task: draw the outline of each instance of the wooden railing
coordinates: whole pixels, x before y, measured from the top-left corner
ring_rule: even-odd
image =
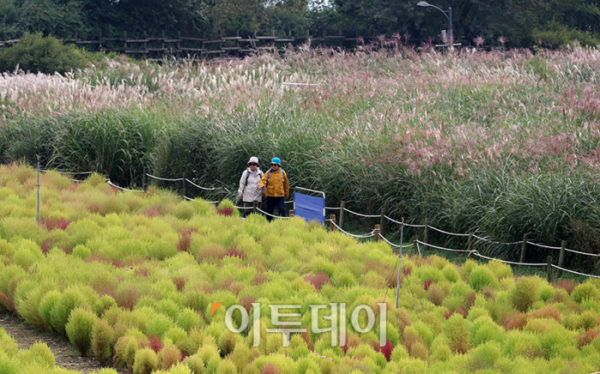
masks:
[[[374,39],[376,37],[347,37],[342,35],[300,36],[291,36],[279,37],[273,31],[273,35],[256,35],[224,37],[213,39],[183,36],[171,37],[163,35],[159,37],[149,37],[144,35],[140,38],[132,38],[128,36],[108,38],[100,37],[95,40],[82,40],[77,37],[70,39],[62,39],[63,43],[75,44],[93,52],[117,52],[132,55],[142,56],[150,60],[160,59],[167,55],[183,57],[192,56],[199,58],[242,56],[264,50],[282,50],[290,45],[297,47],[310,41],[311,46],[340,47],[346,49],[355,49],[357,45]],[[14,40],[0,41],[0,48],[9,46],[20,41],[16,39]]]

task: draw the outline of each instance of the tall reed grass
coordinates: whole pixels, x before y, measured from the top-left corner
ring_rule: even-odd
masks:
[[[372,51],[367,48],[352,54],[332,50],[303,48],[279,56],[266,53],[244,59],[212,63],[172,60],[159,64],[112,61],[74,75],[56,76],[5,73],[0,79],[0,163],[24,159],[33,164],[39,154],[43,166],[77,171],[90,169],[110,176],[116,183],[139,187],[144,166],[161,177],[179,178],[184,174],[199,184],[226,187],[233,192],[248,158],[257,155],[265,166],[273,155],[280,157],[293,185],[326,191],[329,206],[345,200],[348,208],[373,213],[384,207],[388,215],[421,222],[428,217],[433,225],[457,231],[473,231],[498,240],[513,241],[527,233],[530,239],[557,246],[565,238],[570,246],[599,254],[600,249],[593,237],[600,237],[595,177],[600,169],[600,110],[597,91],[600,50],[578,48],[562,51],[541,51],[535,55],[528,51],[467,51],[445,54],[431,52],[419,54],[410,49]],[[518,249],[489,247],[488,252],[510,258]],[[314,86],[281,90],[281,82],[311,82]],[[189,194],[200,193],[188,185]],[[160,182],[159,186],[182,187]],[[578,264],[588,268],[595,264]]]

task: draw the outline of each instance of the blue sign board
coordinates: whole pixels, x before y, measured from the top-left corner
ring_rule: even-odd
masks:
[[[315,220],[322,224],[326,223],[325,222],[325,199],[321,197],[317,197],[295,192],[294,195],[294,215],[303,218],[308,222]]]

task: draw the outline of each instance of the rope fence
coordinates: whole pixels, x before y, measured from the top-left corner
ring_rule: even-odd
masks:
[[[457,252],[468,253],[475,256],[489,260],[502,262],[507,264],[523,266],[547,266],[547,263],[522,263],[504,260],[496,258],[486,256],[481,254],[476,250],[472,250],[466,249],[467,250],[459,249],[454,249],[433,245],[419,240],[415,240],[415,243],[440,250],[453,252]]]
[[[273,218],[284,219],[289,219],[289,217],[285,216],[276,216],[272,214],[266,212],[257,207],[256,210],[267,216],[269,216]]]
[[[154,180],[168,181],[173,182],[182,181],[185,179],[183,178],[173,178],[175,179],[165,178],[157,177],[148,173],[146,175],[151,178],[156,179]]]
[[[501,242],[482,237],[474,233],[455,233],[443,230],[428,224],[412,224],[396,220],[384,214],[383,210],[381,214],[364,214],[345,208],[343,201],[340,207],[325,207],[325,209],[339,211],[340,219],[339,226],[335,219],[335,215],[331,215],[334,219],[325,220],[334,228],[345,234],[358,239],[364,239],[374,237],[376,241],[382,240],[394,248],[403,248],[414,247],[421,257],[421,244],[426,249],[430,247],[439,250],[458,253],[467,253],[483,259],[502,262],[511,265],[540,267],[545,265],[550,269],[557,269],[559,273],[563,271],[573,274],[587,277],[600,278],[600,276],[578,272],[563,267],[565,252],[592,257],[600,257],[600,254],[589,253],[566,248],[564,240],[561,247],[545,245],[526,240],[526,236],[522,241],[508,242]],[[521,262],[508,261],[486,256],[471,248],[471,237],[481,242],[497,245],[522,245]],[[395,244],[383,235],[383,224],[384,220],[406,227],[425,230],[424,240],[414,239],[414,243],[405,245],[401,243]],[[344,212],[363,218],[381,218],[381,225],[376,225],[375,229],[366,234],[353,234],[343,229],[343,216]],[[548,263],[527,263],[523,261],[526,253],[526,245],[529,245],[550,250],[561,250],[558,265],[551,264],[551,256]],[[429,229],[445,235],[460,237],[469,237],[469,249],[455,249],[434,245],[429,242],[427,233]],[[198,201],[185,195],[185,182],[199,189],[206,191],[215,191],[220,189],[229,192],[228,188],[220,187],[204,187],[197,184],[185,177],[185,172],[183,178],[163,178],[147,173],[146,167],[143,175],[153,179],[168,182],[184,182],[182,198],[189,201]],[[144,177],[144,190],[129,189],[117,185],[107,178],[106,182],[111,186],[121,191],[145,193],[161,197],[146,190],[148,183]],[[237,207],[240,211],[255,210],[266,216],[279,219],[289,219],[290,217],[278,216],[268,213],[257,207]],[[90,175],[96,172],[72,172],[55,170],[57,173],[68,175]],[[219,204],[219,200],[207,202],[213,204]],[[286,201],[285,204],[294,204],[294,201]],[[78,183],[82,180],[68,179]],[[45,173],[51,170],[39,170]]]
[[[472,234],[461,234],[448,232],[434,227],[433,226],[429,226],[429,228],[434,230],[435,231],[445,234],[450,235],[462,237],[467,237],[471,235]]]
[[[347,212],[355,215],[358,216],[366,218],[378,218],[381,216],[379,215],[367,215],[355,212],[350,210],[346,208],[343,208],[343,210]]]
[[[566,248],[564,250],[568,252],[574,253],[578,254],[583,255],[594,257],[600,257],[600,254],[595,254],[583,252],[578,251]]]
[[[423,228],[426,226],[424,225],[410,224],[403,222],[398,221],[391,218],[386,215],[384,215],[384,218],[394,223],[395,223],[409,227],[416,228]]]
[[[96,173],[91,171],[87,172],[72,172],[66,171],[52,170],[42,169],[39,171],[45,173],[49,172],[54,171],[60,174],[67,175],[88,175]]]
[[[375,230],[374,230],[367,234],[362,235],[358,235],[350,233],[346,231],[345,231],[336,224],[334,220],[330,220],[330,223],[334,226],[341,232],[352,237],[357,238],[367,238],[374,237],[375,235]]]
[[[578,272],[568,269],[560,267],[556,265],[552,264],[551,266],[556,269],[574,274],[582,276],[590,277],[595,278],[600,278],[600,276],[583,273]]]
[[[200,189],[207,191],[213,191],[217,189],[218,188],[213,187],[207,188],[208,187],[203,187],[197,184],[186,178],[185,181],[189,183],[193,186]],[[179,181],[184,179],[182,178],[178,180],[172,180],[175,181]]]
[[[429,247],[441,250],[455,252],[471,253],[476,251],[472,250],[452,249],[434,245],[427,243],[424,242],[419,240],[415,240],[416,243]]]
[[[560,250],[563,248],[559,247],[556,247],[544,245],[541,244],[528,241],[526,241],[526,243],[532,245],[542,248],[549,249]]]
[[[199,202],[197,200],[186,196],[181,196],[185,199],[189,201]],[[210,204],[215,204],[219,203],[218,199],[217,201],[205,201]]]
[[[482,255],[477,251],[473,249],[472,254],[474,255],[485,259],[502,262],[503,263],[512,265],[527,266],[547,266],[547,263],[522,263],[509,261],[490,257]]]
[[[522,239],[521,241],[511,242],[499,242],[495,241],[485,238],[479,236],[475,234],[473,234],[473,237],[481,241],[490,243],[498,245],[512,245],[521,244],[523,243]]]
[[[406,248],[415,246],[413,244],[401,245],[395,244],[390,241],[382,235],[380,233],[380,238],[382,239],[391,246],[397,248]]]

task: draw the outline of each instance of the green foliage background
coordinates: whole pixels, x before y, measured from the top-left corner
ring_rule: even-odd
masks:
[[[439,41],[440,30],[447,28],[447,20],[442,13],[432,8],[417,7],[417,1],[389,0],[332,0],[327,2],[320,0],[276,0],[270,1],[250,0],[69,0],[0,0],[0,40],[17,39],[27,32],[37,32],[62,38],[72,38],[76,35],[83,38],[151,35],[158,36],[165,32],[168,36],[178,34],[211,37],[222,35],[248,35],[254,32],[301,35],[320,35],[324,32],[330,35],[344,34],[350,36],[406,35],[412,43],[419,44],[431,37]],[[556,47],[575,38],[585,44],[597,44],[599,39],[600,0],[524,0],[491,2],[484,0],[441,0],[431,2],[442,9],[452,8],[455,39],[464,44],[472,44],[475,37],[483,37],[489,46],[528,47],[538,42]],[[502,43],[497,40],[501,35],[504,39]]]

